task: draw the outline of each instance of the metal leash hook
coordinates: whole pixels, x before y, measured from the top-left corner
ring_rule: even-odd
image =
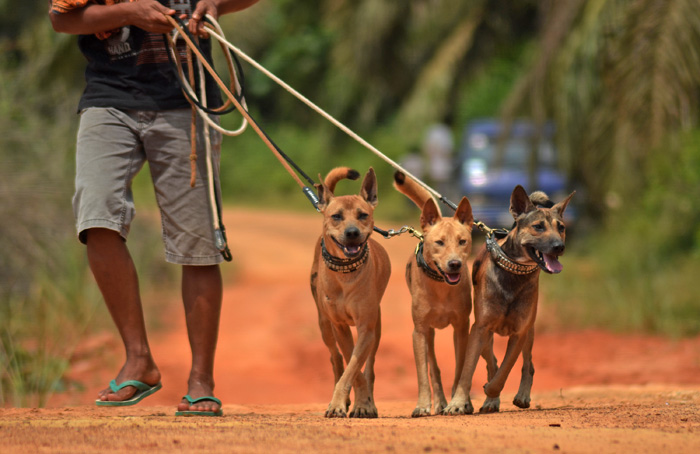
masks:
[[[410,226],[404,226],[397,230],[392,229],[386,230],[381,229],[375,226],[374,230],[383,236],[384,238],[389,239],[394,237],[408,232],[415,237],[422,241],[424,236],[414,228]]]

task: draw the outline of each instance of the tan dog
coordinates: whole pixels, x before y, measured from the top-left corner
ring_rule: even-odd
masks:
[[[564,201],[554,205],[543,192],[537,192],[529,197],[520,185],[511,192],[510,211],[515,220],[515,225],[505,238],[498,241],[490,237],[474,262],[472,277],[474,288],[474,323],[470,332],[466,358],[459,383],[451,401],[445,410],[446,414],[471,414],[474,410],[469,396],[474,371],[480,354],[486,359],[489,369],[496,367],[496,359],[493,353],[493,333],[509,337],[506,352],[501,366],[484,387],[487,398],[480,410],[481,414],[499,411],[501,391],[510,372],[521,352],[523,356],[522,374],[519,390],[512,403],[521,408],[529,408],[534,369],[532,362],[532,349],[534,341],[534,325],[537,311],[539,271],[543,270],[548,273],[558,273],[563,269],[558,259],[565,251],[565,228],[563,214],[573,194],[569,195]]]
[[[327,176],[324,183],[317,186],[320,201],[318,206],[324,217],[323,232],[316,245],[314,259],[311,271],[311,290],[317,305],[319,321],[323,340],[330,352],[335,381],[333,396],[326,412],[326,417],[345,417],[350,403],[349,394],[352,386],[355,391],[355,405],[349,417],[376,418],[378,414],[373,395],[374,381],[374,361],[381,334],[380,302],[389,280],[391,268],[388,254],[380,244],[369,238],[374,226],[373,213],[377,203],[377,184],[374,171],[371,167],[363,180],[360,194],[335,197],[333,193],[337,182],[342,179],[357,179],[360,175],[350,168],[335,168]],[[356,326],[357,340],[355,346],[350,326]],[[344,371],[343,356],[348,363]]]
[[[472,308],[471,285],[467,263],[472,244],[472,229],[473,219],[471,206],[467,198],[463,197],[453,217],[446,218],[442,217],[436,202],[424,188],[400,172],[396,172],[394,186],[402,193],[408,196],[422,211],[420,219],[423,237],[416,251],[409,257],[406,269],[406,279],[412,299],[412,313],[414,325],[413,338],[414,354],[418,378],[418,403],[412,414],[413,418],[431,414],[431,380],[434,400],[435,414],[440,414],[447,405],[434,348],[435,329],[442,329],[452,324],[456,364],[452,390],[454,391],[460,378],[467,346],[470,314]]]

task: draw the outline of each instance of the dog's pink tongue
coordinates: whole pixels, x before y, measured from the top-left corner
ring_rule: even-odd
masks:
[[[353,255],[357,254],[360,250],[360,246],[346,246],[345,249],[348,254]]]
[[[562,272],[563,266],[558,260],[556,256],[548,254],[543,254],[543,256],[547,269],[552,273],[556,274]]]
[[[458,273],[455,273],[451,274],[447,274],[445,275],[449,283],[454,284],[458,283],[460,281],[461,277],[462,276]]]

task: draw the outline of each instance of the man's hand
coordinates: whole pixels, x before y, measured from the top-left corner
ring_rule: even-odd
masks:
[[[149,32],[158,33],[169,33],[173,27],[165,16],[173,16],[177,11],[164,6],[156,0],[137,0],[129,4],[129,18],[128,20],[130,24]]]
[[[218,19],[219,15],[217,4],[214,0],[200,0],[192,14],[188,24],[189,32],[195,35],[207,38],[208,34],[204,29],[205,21],[204,19],[207,14],[211,15],[214,19]]]

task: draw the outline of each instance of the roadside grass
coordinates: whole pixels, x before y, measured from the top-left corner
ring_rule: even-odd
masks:
[[[600,328],[620,333],[650,333],[675,338],[700,335],[700,291],[697,286],[700,273],[700,259],[696,256],[678,256],[659,266],[644,262],[635,252],[620,246],[620,242],[610,237],[603,239],[589,239],[593,244],[587,247],[589,252],[576,251],[574,246],[566,246],[569,250],[562,260],[565,269],[559,276],[542,278],[541,287],[544,301],[554,313],[560,326],[570,328]],[[621,262],[615,263],[615,256],[627,257]]]

